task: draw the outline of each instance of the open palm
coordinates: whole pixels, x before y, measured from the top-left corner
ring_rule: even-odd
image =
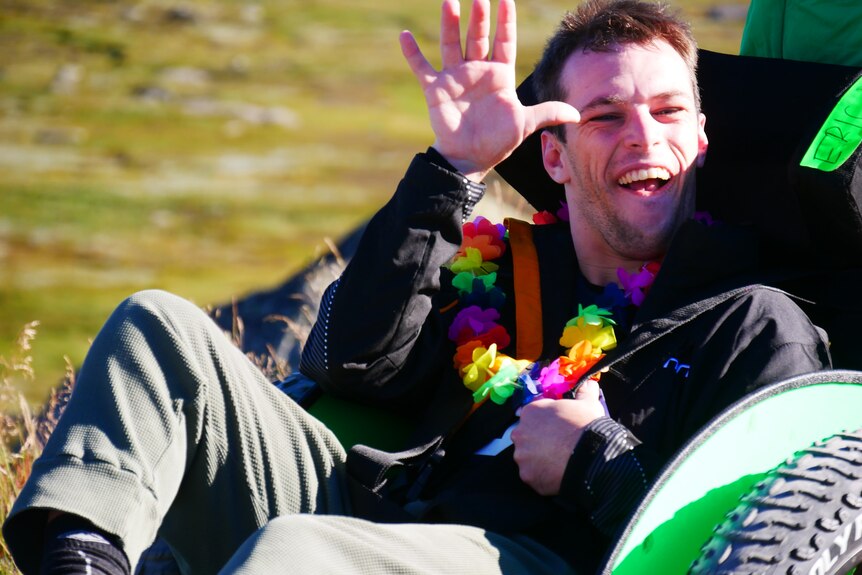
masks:
[[[512,152],[531,133],[548,125],[579,121],[578,112],[569,105],[559,102],[547,102],[531,107],[524,107],[518,100],[515,87],[516,23],[514,0],[501,0],[498,13],[497,28],[492,48],[490,40],[490,0],[474,0],[468,25],[465,49],[461,46],[459,5],[457,0],[444,0],[441,12],[441,39],[442,69],[436,71],[422,53],[411,33],[403,32],[401,36],[402,52],[423,89],[435,138],[434,146],[451,164],[468,177],[477,181]]]

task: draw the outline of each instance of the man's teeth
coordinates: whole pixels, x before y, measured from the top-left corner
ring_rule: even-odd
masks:
[[[646,169],[633,170],[623,175],[617,182],[621,185],[626,185],[637,181],[641,181],[649,179],[654,179],[669,180],[671,176],[669,172],[666,169],[653,167],[652,168]]]

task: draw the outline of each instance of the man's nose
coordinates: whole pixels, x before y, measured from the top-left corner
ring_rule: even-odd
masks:
[[[648,109],[635,108],[628,118],[626,124],[626,145],[630,147],[648,149],[658,143],[659,139],[661,123],[656,120]]]

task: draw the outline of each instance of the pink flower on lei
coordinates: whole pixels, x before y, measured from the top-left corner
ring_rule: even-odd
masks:
[[[491,243],[505,250],[505,245],[504,240],[506,232],[505,226],[501,224],[494,224],[482,216],[477,216],[474,221],[463,224],[462,229],[464,238],[474,238],[478,236],[489,236],[491,239]]]
[[[562,394],[568,391],[568,383],[565,378],[560,372],[560,357],[551,362],[548,366],[542,369],[537,380],[542,398],[557,399],[562,398]]]

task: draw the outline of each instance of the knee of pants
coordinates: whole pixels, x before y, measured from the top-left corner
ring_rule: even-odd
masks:
[[[191,302],[175,294],[160,289],[150,289],[136,292],[124,300],[117,308],[115,313],[119,313],[124,317],[131,319],[157,318],[164,321],[175,316],[198,316],[207,317],[201,309]]]
[[[110,379],[116,387],[131,384],[139,386],[169,378],[170,374],[181,375],[206,371],[214,340],[223,337],[218,328],[202,310],[192,303],[176,295],[160,290],[146,290],[134,294],[122,302],[108,319],[93,342],[79,374],[79,384],[92,379],[95,383]]]
[[[252,535],[241,547],[234,556],[233,563],[245,565],[267,565],[274,559],[281,563],[288,557],[292,566],[302,573],[304,565],[311,571],[311,565],[326,565],[338,572],[342,568],[353,565],[354,558],[349,550],[364,548],[369,539],[377,531],[378,526],[353,517],[303,514],[292,514],[274,518]]]
[[[238,574],[272,572],[283,569],[286,562],[297,572],[302,572],[303,566],[309,558],[316,560],[315,556],[326,551],[331,544],[327,542],[325,536],[317,531],[316,526],[318,516],[297,514],[277,517],[271,520],[248,538],[236,551],[220,573],[234,573]]]
[[[328,526],[330,518],[325,516],[308,514],[292,514],[277,517],[270,520],[251,537],[257,540],[257,545],[269,546],[273,545],[283,550],[294,549],[304,549],[316,542],[323,543],[330,534]]]
[[[118,343],[134,344],[144,342],[154,348],[167,344],[168,350],[194,348],[206,354],[209,350],[211,340],[224,337],[220,329],[204,311],[191,302],[177,295],[161,290],[147,290],[133,294],[121,303],[106,323],[103,331],[107,332],[107,337],[116,339]]]

